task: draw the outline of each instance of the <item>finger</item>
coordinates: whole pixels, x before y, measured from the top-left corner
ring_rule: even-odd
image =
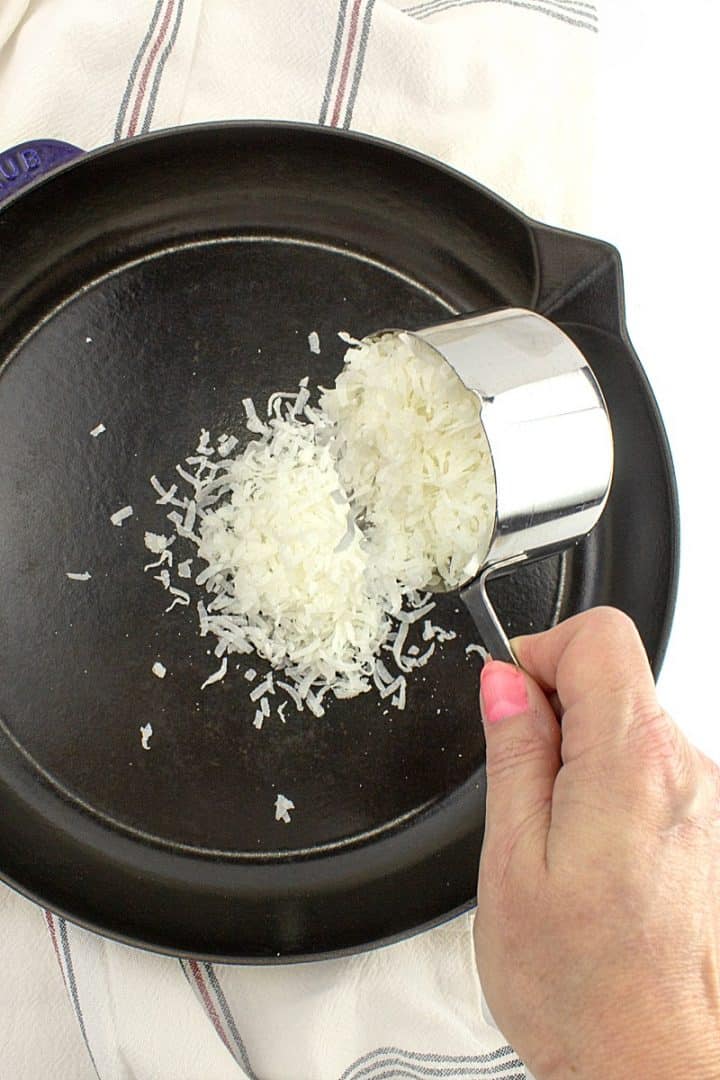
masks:
[[[495,661],[487,661],[481,672],[481,707],[485,730],[487,787],[486,808],[486,847],[503,849],[505,862],[522,851],[521,858],[526,871],[533,861],[544,863],[546,839],[550,824],[553,787],[560,765],[560,727],[545,696],[535,682],[513,665]]]
[[[603,607],[590,610],[573,617],[544,633],[514,639],[513,646],[520,665],[548,692],[556,691],[563,715],[563,760],[567,761],[590,746],[611,741],[625,742],[635,734],[634,728],[660,713],[652,672],[637,629],[628,617],[616,609]]]

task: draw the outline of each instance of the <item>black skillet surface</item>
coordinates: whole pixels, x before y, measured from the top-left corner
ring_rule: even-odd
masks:
[[[242,669],[201,693],[198,687],[217,664],[198,635],[194,608],[163,613],[168,597],[144,572],[143,530],[162,531],[162,513],[147,482],[152,472],[170,480],[174,464],[193,451],[201,425],[243,436],[241,400],[251,394],[257,403],[308,374],[313,384],[332,382],[343,357],[338,328],[360,335],[387,325],[418,327],[457,313],[512,304],[540,310],[561,324],[587,354],[607,396],[618,453],[611,501],[595,533],[566,556],[520,570],[495,585],[496,604],[512,633],[540,628],[593,603],[614,603],[636,618],[656,671],[668,637],[677,573],[677,510],[670,457],[657,408],[624,328],[619,257],[609,245],[536,225],[484,189],[428,160],[370,139],[301,126],[236,124],[193,128],[143,138],[93,154],[25,190],[0,212],[0,575],[0,873],[23,893],[103,933],[156,949],[230,960],[284,960],[354,950],[432,925],[471,904],[483,828],[484,750],[477,705],[477,657],[463,651],[477,634],[457,596],[438,599],[437,621],[460,634],[410,685],[406,712],[386,715],[375,695],[332,704],[322,721],[301,713],[255,731]],[[275,823],[272,803],[279,791],[295,800],[291,825]],[[129,502],[135,515],[119,529],[110,525],[110,514]],[[139,728],[151,721],[151,752],[141,750]],[[310,355],[306,334],[319,331],[323,353]],[[169,668],[164,682],[150,674],[156,657]],[[88,569],[90,582],[69,582],[65,572]],[[97,440],[87,434],[101,420],[108,430]]]

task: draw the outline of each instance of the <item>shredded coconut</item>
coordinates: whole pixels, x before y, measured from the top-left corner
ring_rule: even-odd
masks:
[[[165,590],[168,590],[170,587],[170,575],[168,569],[162,569],[158,575],[154,575],[154,579],[160,582]]]
[[[210,435],[209,431],[205,429],[201,429],[200,439],[196,448],[196,454],[201,455],[210,455],[214,453],[213,449],[210,445]]]
[[[162,566],[167,563],[172,568],[173,559],[172,552],[168,549],[164,549],[160,554],[157,560],[145,564],[144,571],[151,569],[163,567]]]
[[[423,622],[423,628],[422,635],[423,641],[437,640],[441,644],[447,641],[451,641],[456,639],[457,635],[455,631],[446,630],[438,626],[434,626],[428,618]]]
[[[271,672],[250,692],[250,701],[255,702],[262,698],[266,693],[274,693],[274,686]]]
[[[275,821],[282,821],[287,824],[291,821],[289,811],[294,810],[295,806],[292,800],[279,793],[275,802]]]
[[[90,435],[95,438],[106,431],[106,427],[104,423],[100,422],[90,431]]]
[[[148,723],[140,727],[141,741],[142,749],[148,751],[152,749],[149,744],[149,740],[153,734],[152,724]]]
[[[134,514],[132,506],[128,505],[113,513],[110,518],[111,523],[115,526],[122,526],[123,522]]]
[[[186,591],[169,585],[169,592],[178,599],[176,600],[184,605],[182,606],[189,606],[190,602],[190,596]]]
[[[239,441],[235,436],[227,436],[218,443],[218,454],[224,458],[229,456],[237,446]]]
[[[182,543],[190,542],[204,565],[193,582],[206,596],[196,603],[200,636],[212,635],[221,667],[203,682],[202,689],[225,677],[230,654],[259,655],[272,669],[249,693],[257,728],[270,713],[268,694],[285,697],[276,711],[284,723],[287,703],[322,718],[327,694],[343,700],[374,689],[398,709],[406,708],[408,675],[428,663],[438,646],[457,637],[428,619],[435,606],[427,589],[438,583],[456,585],[478,569],[494,515],[493,474],[476,399],[436,354],[417,350],[414,339],[402,333],[363,343],[343,332],[340,336],[351,346],[334,389],[323,391],[320,408],[311,405],[307,375],[296,391],[271,394],[265,421],[250,398],[243,399],[247,429],[255,436],[236,457],[237,437],[223,434],[214,443],[209,430],[202,428],[195,453],[175,470],[189,490],[187,496],[151,477],[158,504],[172,506],[167,515]],[[167,609],[191,604],[191,594],[171,585],[170,541],[163,534],[147,533],[145,543],[169,564],[156,577],[174,598]],[[192,578],[191,557],[177,564],[178,577]],[[250,667],[244,677],[251,682],[257,673]]]
[[[155,475],[150,478],[150,482],[156,492],[160,496],[157,500],[157,504],[161,505],[169,503],[180,506],[184,505],[180,501],[175,499],[176,494],[178,489],[177,484],[172,484],[169,489],[165,489]]]
[[[308,342],[310,351],[315,354],[319,354],[321,350],[320,347],[320,341],[318,333],[313,330],[308,336]]]
[[[347,504],[341,508],[330,496],[338,489],[338,476],[328,443],[327,423],[321,418],[310,423],[293,416],[291,403],[283,415],[271,417],[267,434],[249,444],[238,458],[228,461],[214,491],[225,496],[225,500],[210,507],[202,518],[198,553],[208,567],[197,579],[216,598],[208,605],[209,628],[225,633],[231,651],[253,650],[286,675],[286,681],[302,687],[301,700],[311,691],[327,687],[358,693],[370,687],[365,674],[390,625],[387,609],[399,608],[403,596],[394,580],[374,582],[367,554],[362,548],[359,530],[338,550],[347,533]],[[245,402],[249,425],[258,413]],[[258,700],[264,690],[254,689],[250,700]],[[198,491],[198,502],[204,507],[203,493]]]
[[[321,408],[335,425],[334,441],[340,476],[357,512],[364,516],[366,536],[386,561],[394,566],[397,579],[410,588],[423,589],[436,582],[453,589],[474,575],[490,543],[494,518],[494,474],[476,395],[469,391],[446,362],[418,339],[401,332],[354,344],[347,352],[343,371],[321,398]]]
[[[164,679],[166,674],[167,670],[164,664],[160,661],[155,661],[152,666],[151,671],[156,677],[160,679]]]
[[[164,551],[172,542],[165,535],[152,533],[147,530],[144,534],[144,543],[146,548],[153,554],[159,554]]]
[[[227,672],[227,668],[228,664],[227,657],[223,657],[219,668],[206,679],[201,686],[201,690],[224,679]]]
[[[85,571],[80,573],[72,572],[66,572],[66,577],[71,580],[78,581],[87,581],[91,579],[91,575],[89,571]]]

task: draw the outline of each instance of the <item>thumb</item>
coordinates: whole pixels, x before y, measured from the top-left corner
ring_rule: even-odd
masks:
[[[503,851],[503,864],[522,847],[528,860],[544,859],[546,840],[550,826],[553,786],[560,767],[561,729],[551,706],[541,689],[531,677],[511,664],[490,660],[483,667],[481,675],[481,709],[485,730],[487,790],[484,856],[492,858],[493,849]]]

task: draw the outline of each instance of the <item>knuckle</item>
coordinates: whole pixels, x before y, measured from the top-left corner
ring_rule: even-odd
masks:
[[[617,608],[609,606],[599,606],[587,612],[587,623],[592,626],[594,630],[606,632],[615,636],[619,635],[637,637],[638,632],[634,622],[626,613]]]
[[[647,665],[647,654],[639,631],[630,616],[616,608],[602,608],[598,610],[596,623],[591,629],[592,635],[607,655],[608,659],[619,674],[628,681],[638,674],[638,664]]]
[[[635,767],[652,782],[659,782],[665,789],[678,790],[687,788],[694,783],[695,772],[688,744],[680,731],[664,710],[657,704],[650,703],[646,706],[635,706],[629,749],[634,758]]]
[[[673,824],[684,822],[689,826],[702,828],[715,822],[720,823],[720,768],[697,751],[665,712],[658,707],[655,711],[649,710],[636,725],[631,753],[634,758],[637,791],[641,798],[649,797],[656,806],[665,808],[663,812]]]
[[[651,702],[646,705],[637,704],[633,711],[633,725],[631,737],[631,743],[642,761],[651,764],[657,761],[675,763],[681,750],[682,737],[679,731],[659,704]]]
[[[587,636],[595,646],[601,648],[617,670],[626,679],[632,675],[633,669],[639,658],[645,656],[645,650],[638,630],[631,617],[619,609],[611,607],[599,607],[588,612],[588,619],[583,637]]]
[[[572,644],[572,663],[568,649],[565,667],[565,675],[570,667],[575,682],[582,682],[587,688],[615,699],[618,704],[631,704],[641,691],[647,696],[652,682],[645,649],[636,626],[630,617],[618,609],[610,607],[599,607],[584,613],[587,618]]]
[[[518,768],[542,761],[546,758],[547,750],[533,735],[518,732],[507,737],[501,741],[497,741],[488,751],[486,765],[488,783],[502,779],[516,772]]]

